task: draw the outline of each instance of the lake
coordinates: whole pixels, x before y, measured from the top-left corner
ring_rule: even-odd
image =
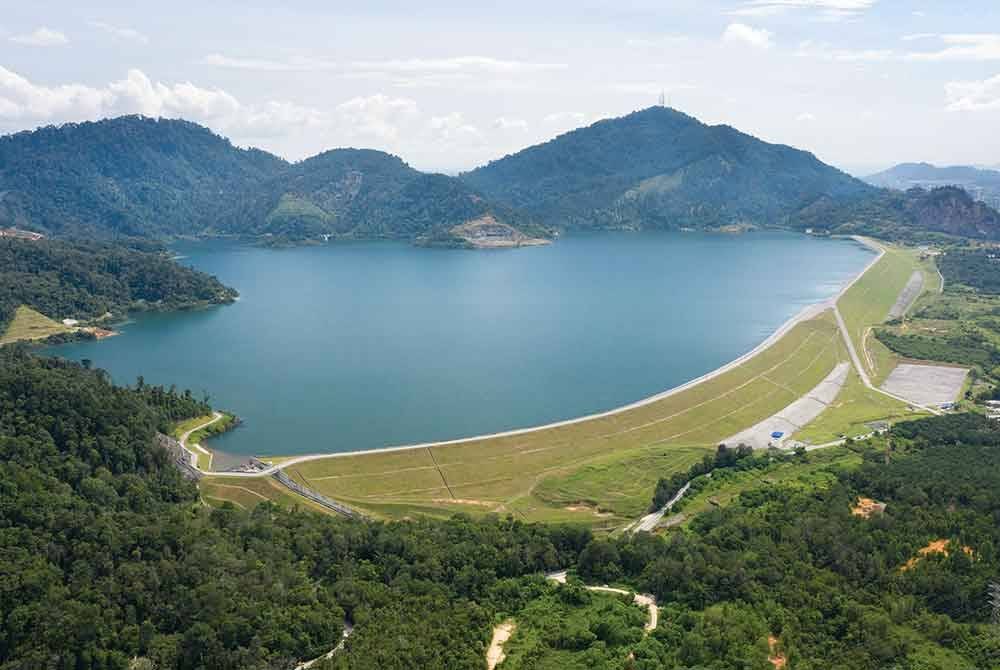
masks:
[[[540,424],[614,408],[691,380],[749,351],[804,306],[832,296],[870,260],[873,253],[855,242],[769,232],[733,236],[686,233],[607,233],[567,236],[551,246],[494,251],[426,250],[395,242],[337,243],[329,246],[274,250],[223,242],[188,243],[174,247],[184,263],[215,275],[242,293],[237,304],[188,312],[140,315],[120,328],[123,335],[100,342],[74,343],[49,350],[72,359],[88,358],[122,384],[137,378],[209,394],[214,405],[240,415],[244,425],[212,442],[216,448],[235,454],[275,455],[346,451],[454,438]]]

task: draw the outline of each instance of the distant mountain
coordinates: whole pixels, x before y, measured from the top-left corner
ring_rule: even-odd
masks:
[[[869,183],[877,186],[902,190],[917,186],[940,185],[938,186],[953,185],[962,186],[966,185],[991,186],[1000,189],[1000,171],[969,166],[958,166],[938,167],[931,164],[923,163],[903,163],[863,179]]]
[[[271,178],[253,186],[219,222],[223,231],[245,234],[269,235],[288,240],[314,239],[326,235],[342,238],[396,238],[415,239],[430,235],[447,239],[456,246],[464,246],[458,238],[451,239],[450,229],[485,215],[491,215],[507,223],[538,231],[527,220],[506,207],[493,205],[473,189],[454,177],[418,172],[395,156],[375,150],[336,149],[295,164]]]
[[[958,186],[968,191],[973,198],[986,203],[995,208],[1000,207],[1000,171],[966,166],[937,167],[928,163],[903,163],[882,172],[866,177],[865,181],[878,186],[903,190],[915,187],[932,188],[939,186]]]
[[[863,234],[890,240],[909,242],[926,241],[936,235],[988,240],[1000,240],[1000,213],[985,203],[974,200],[965,189],[951,186],[930,189],[914,188],[903,191],[885,189],[861,201],[843,204],[824,202],[797,214],[789,224],[794,228],[813,228],[818,231],[846,234]]]
[[[47,127],[0,138],[0,227],[13,226],[58,235],[134,236],[153,237],[201,233],[214,228],[214,221],[228,205],[230,196],[287,168],[286,161],[257,149],[242,150],[205,128],[189,122],[128,116],[101,121]]]
[[[676,110],[655,106],[617,119],[603,120],[493,162],[460,176],[464,181],[490,197],[527,212],[548,224],[575,227],[623,228],[705,228],[747,224],[782,225],[793,214],[819,201],[851,202],[873,194],[875,189],[816,159],[812,154],[783,145],[769,144],[727,126],[709,126]]]

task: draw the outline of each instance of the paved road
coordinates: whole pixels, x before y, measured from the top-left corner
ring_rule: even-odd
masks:
[[[657,526],[664,516],[677,502],[681,500],[690,488],[691,483],[687,482],[661,509],[646,515],[641,518],[631,528],[626,528],[627,533],[630,529],[633,533],[641,531],[650,532]]]
[[[188,446],[187,441],[193,433],[217,422],[223,418],[223,414],[214,410],[211,419],[200,424],[194,427],[182,434],[179,440],[181,446],[192,454],[192,466],[199,469],[198,464],[198,459],[196,451],[209,455],[209,470],[211,467],[211,452],[205,449],[199,444],[192,445],[193,448]]]

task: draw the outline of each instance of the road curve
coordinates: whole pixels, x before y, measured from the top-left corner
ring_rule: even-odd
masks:
[[[180,436],[179,440],[180,446],[191,454],[192,466],[198,469],[198,460],[197,455],[193,449],[188,446],[187,442],[191,435],[196,432],[221,420],[224,415],[217,411],[213,411],[211,419],[196,426],[185,432]],[[200,444],[195,444],[194,448],[208,455],[210,459],[209,463],[211,464],[211,452],[203,448]]]

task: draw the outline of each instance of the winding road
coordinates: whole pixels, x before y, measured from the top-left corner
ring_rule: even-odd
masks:
[[[191,435],[217,422],[222,419],[224,415],[217,411],[213,411],[212,418],[188,430],[181,435],[179,439],[180,445],[191,454],[191,465],[197,469],[201,469],[198,464],[198,452],[208,456],[208,470],[211,471],[212,453],[203,447],[198,443],[189,446],[188,441]]]

